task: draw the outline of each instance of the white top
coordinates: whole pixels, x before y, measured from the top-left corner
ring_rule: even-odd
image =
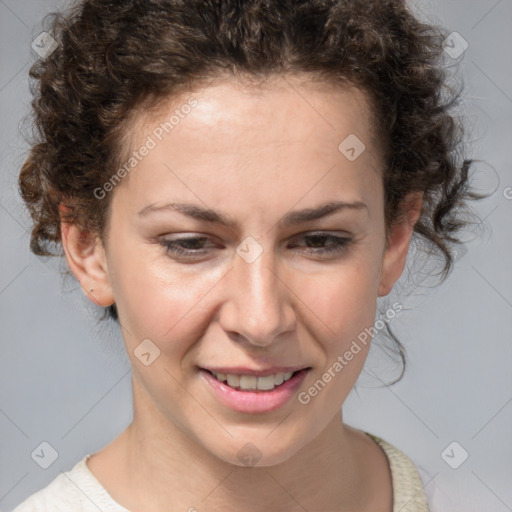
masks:
[[[14,512],[131,512],[114,500],[89,469],[85,462],[92,454],[87,454],[69,471],[60,473],[50,484],[30,496],[15,508]],[[393,512],[430,512],[423,489],[423,485],[417,469],[413,462],[402,452],[387,442],[375,436],[367,434],[378,443],[387,455],[392,475],[393,491]]]

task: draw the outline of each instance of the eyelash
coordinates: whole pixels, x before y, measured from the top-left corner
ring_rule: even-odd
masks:
[[[331,245],[323,248],[309,248],[314,254],[327,255],[339,254],[347,250],[352,240],[351,238],[341,237],[325,233],[320,232],[300,237],[308,240],[329,239],[332,241]],[[203,240],[207,241],[209,237],[190,237],[172,240],[162,239],[161,238],[160,243],[166,250],[166,254],[169,255],[191,257],[204,255],[208,251],[202,250],[187,249],[178,244],[196,243]]]

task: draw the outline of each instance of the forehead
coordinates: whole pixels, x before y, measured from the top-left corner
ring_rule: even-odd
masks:
[[[369,100],[365,93],[357,88],[309,81],[298,78],[280,76],[258,85],[229,79],[218,80],[211,84],[175,96],[134,118],[126,144],[126,160],[135,151],[145,145],[152,146],[127,177],[134,196],[140,196],[140,201],[152,199],[172,191],[171,183],[183,178],[180,187],[190,185],[201,186],[204,194],[205,180],[210,183],[209,193],[217,186],[219,195],[227,187],[243,189],[250,187],[261,192],[263,185],[276,186],[300,194],[301,184],[310,185],[335,166],[345,175],[345,184],[350,183],[360,188],[368,184],[368,173],[375,174],[381,167],[381,155],[378,147]],[[329,187],[329,181],[336,180],[336,173],[331,173],[322,185]],[[170,188],[165,190],[167,180]]]
[[[290,76],[278,75],[259,82],[253,80],[223,76],[185,92],[160,101],[149,110],[140,112],[134,116],[130,129],[129,146],[133,148],[143,142],[143,138],[152,133],[161,143],[165,139],[170,143],[172,138],[183,136],[189,139],[201,138],[200,148],[208,149],[212,146],[216,147],[219,140],[227,133],[237,139],[230,142],[240,145],[271,145],[294,139],[311,139],[328,147],[352,134],[364,139],[367,146],[376,146],[378,139],[369,98],[364,91],[350,84],[334,84],[317,79],[313,81],[305,75]],[[200,131],[209,131],[210,136],[205,139]],[[194,107],[190,108],[191,97],[196,102]]]

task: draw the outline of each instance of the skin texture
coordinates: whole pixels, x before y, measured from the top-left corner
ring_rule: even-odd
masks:
[[[307,390],[349,347],[358,334],[374,323],[377,297],[387,295],[404,269],[410,238],[421,207],[421,195],[412,195],[409,213],[393,227],[386,246],[381,152],[372,130],[372,118],[365,94],[359,90],[309,83],[291,77],[275,78],[260,89],[224,78],[193,93],[198,105],[113,190],[110,219],[104,243],[71,225],[62,224],[63,244],[68,264],[92,301],[104,307],[116,302],[127,352],[133,367],[134,418],[132,424],[112,443],[89,459],[88,466],[117,502],[133,511],[204,510],[367,510],[389,512],[392,507],[391,477],[385,455],[368,436],[343,424],[340,408],[362,370],[369,346],[365,347],[306,406],[293,399],[275,411],[256,415],[236,412],[219,403],[198,371],[198,367],[239,366],[261,369],[274,365],[312,367],[299,391]],[[150,133],[191,95],[183,95],[161,105],[152,115],[139,116],[130,131],[130,148],[139,148]],[[219,210],[236,223],[232,228],[191,218],[169,209],[138,214],[150,205],[158,207],[171,202],[190,203]],[[347,208],[318,220],[291,226],[278,224],[285,214],[339,200],[365,203],[364,208]],[[315,241],[304,237],[318,231],[352,239],[342,251],[327,256],[314,251]],[[209,240],[184,248],[203,249],[203,255],[187,258],[169,255],[160,241],[196,236]],[[349,161],[337,148],[349,134],[356,134],[367,148],[355,161]],[[138,345],[149,337],[161,352],[151,365],[145,367],[133,353]],[[237,254],[236,249],[250,235],[261,246],[262,254],[250,264]],[[236,454],[248,443],[255,445],[262,456],[256,467],[246,467]],[[318,242],[316,247],[330,246],[331,238]]]

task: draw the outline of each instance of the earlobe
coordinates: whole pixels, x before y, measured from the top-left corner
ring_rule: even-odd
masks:
[[[423,202],[423,192],[413,192],[408,195],[403,202],[404,214],[402,218],[392,226],[388,240],[388,244],[384,252],[381,270],[381,277],[378,292],[379,297],[388,295],[394,284],[402,274],[405,267],[410,242],[414,231],[414,227],[420,216]]]
[[[99,306],[106,307],[114,303],[114,299],[109,279],[106,257],[103,245],[98,237],[90,233],[85,231],[75,224],[61,220],[61,240],[68,266],[79,282],[84,292],[90,300]]]

